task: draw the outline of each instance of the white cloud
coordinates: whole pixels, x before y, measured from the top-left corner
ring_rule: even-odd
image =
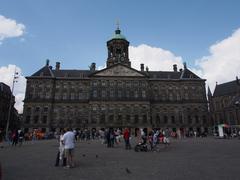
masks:
[[[209,56],[205,56],[196,61],[196,65],[200,68],[198,70],[202,75],[202,77],[207,79],[207,82],[212,90],[214,89],[216,81],[218,84],[234,80],[237,75],[239,76],[240,74],[240,28],[234,32],[231,36],[221,41],[214,44],[209,48],[210,54]]]
[[[23,24],[19,23],[18,24],[15,20],[7,18],[1,15],[0,16],[0,42],[5,39],[7,38],[18,37],[23,35],[25,31],[25,26]]]
[[[14,85],[14,92],[16,104],[15,102],[15,108],[19,111],[17,112],[22,113],[23,109],[23,102],[22,102],[25,96],[26,81],[25,77],[21,74],[21,69],[18,67],[14,66],[16,65],[8,65],[7,67],[5,66],[0,67],[0,82],[2,82],[10,86],[11,90],[12,89],[13,75],[14,75],[15,67],[16,67],[16,70],[18,73],[19,78],[18,78],[16,83]]]
[[[177,64],[178,68],[182,68],[182,57],[174,55],[173,53],[167,50],[161,49],[163,48],[153,47],[149,46],[149,45],[142,44],[136,47],[132,46],[129,47],[129,57],[133,68],[140,70],[140,64],[143,63],[145,67],[148,66],[150,71],[172,71],[173,69],[173,64]]]

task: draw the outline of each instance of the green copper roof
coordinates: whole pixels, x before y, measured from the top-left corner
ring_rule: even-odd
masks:
[[[112,38],[113,39],[122,39],[126,40],[126,37],[123,35],[122,35],[120,30],[118,28],[115,32],[115,33]]]

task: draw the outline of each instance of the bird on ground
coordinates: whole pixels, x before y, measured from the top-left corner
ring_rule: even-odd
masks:
[[[129,174],[132,172],[127,168],[125,168],[126,172]]]

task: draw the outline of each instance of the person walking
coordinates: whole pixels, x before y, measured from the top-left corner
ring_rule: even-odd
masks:
[[[61,130],[60,132],[59,141],[59,147],[56,160],[55,166],[59,166],[59,162],[62,161],[62,166],[66,166],[66,158],[64,154],[64,145],[62,141],[63,141],[63,136],[65,132],[65,130]]]
[[[23,141],[24,137],[24,134],[22,130],[19,130],[19,146],[22,146]]]
[[[130,140],[130,133],[128,128],[125,128],[123,135],[125,142],[125,149],[131,149]]]
[[[3,148],[3,138],[4,140],[3,136],[3,132],[0,128],[0,148]]]
[[[67,166],[66,166],[67,168],[74,167],[74,160],[73,162],[75,143],[75,135],[72,130],[71,128],[68,128],[66,133],[63,136],[62,140],[61,140],[64,146],[64,149],[65,155],[67,159]]]
[[[19,135],[17,130],[15,130],[12,135],[12,146],[16,146],[18,143],[19,138],[18,140],[19,136]]]

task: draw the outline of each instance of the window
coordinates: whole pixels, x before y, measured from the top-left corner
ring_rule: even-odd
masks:
[[[45,124],[47,123],[47,116],[43,116],[42,123]]]
[[[122,119],[122,115],[118,115],[118,121],[121,121]]]
[[[95,97],[96,99],[97,95],[97,90],[94,90],[93,93],[93,97]]]
[[[173,116],[171,116],[171,123],[174,124],[175,122],[175,117]]]
[[[134,97],[137,98],[138,98],[138,91],[136,91],[138,90],[134,91]]]
[[[127,123],[130,123],[130,118],[131,120],[130,115],[126,115],[126,119]]]
[[[129,98],[130,97],[130,93],[127,89],[126,93],[126,97]]]
[[[105,98],[106,96],[106,91],[104,90],[102,90],[102,97]]]
[[[120,90],[118,90],[118,97],[121,98],[122,96],[122,91]]]
[[[207,123],[206,118],[206,116],[203,116],[203,124],[206,124]]]
[[[179,117],[179,121],[181,125],[183,123],[183,119],[181,114]]]
[[[147,123],[147,115],[143,115],[143,123]]]
[[[72,100],[75,99],[75,94],[73,93],[71,93],[71,98]]]
[[[67,98],[67,93],[63,93],[63,99],[66,100]]]
[[[93,82],[93,86],[97,86],[97,82]]]
[[[191,116],[188,116],[188,123],[191,124],[192,122]]]
[[[138,123],[139,118],[138,115],[135,115],[134,119],[134,123]]]
[[[48,107],[44,107],[44,111],[45,113],[48,112]]]
[[[27,111],[28,114],[31,114],[31,108],[29,106],[26,111]]]
[[[198,123],[199,123],[199,118],[196,114],[195,118],[195,122]]]
[[[103,124],[105,123],[105,114],[102,114],[100,117],[100,123]]]
[[[164,116],[164,124],[167,124],[168,122],[168,117],[166,116]]]
[[[110,90],[110,97],[114,97],[114,91],[112,90]]]
[[[40,107],[36,107],[35,110],[35,112],[39,112],[40,111]]]
[[[145,98],[146,96],[146,91],[144,89],[142,92],[142,97]]]
[[[25,123],[28,124],[30,123],[30,116],[26,116]]]
[[[34,123],[37,124],[39,119],[39,116],[34,116]]]
[[[160,117],[157,113],[156,118],[156,124],[159,125],[160,123]]]
[[[114,115],[109,115],[109,121],[110,123],[114,121]]]

